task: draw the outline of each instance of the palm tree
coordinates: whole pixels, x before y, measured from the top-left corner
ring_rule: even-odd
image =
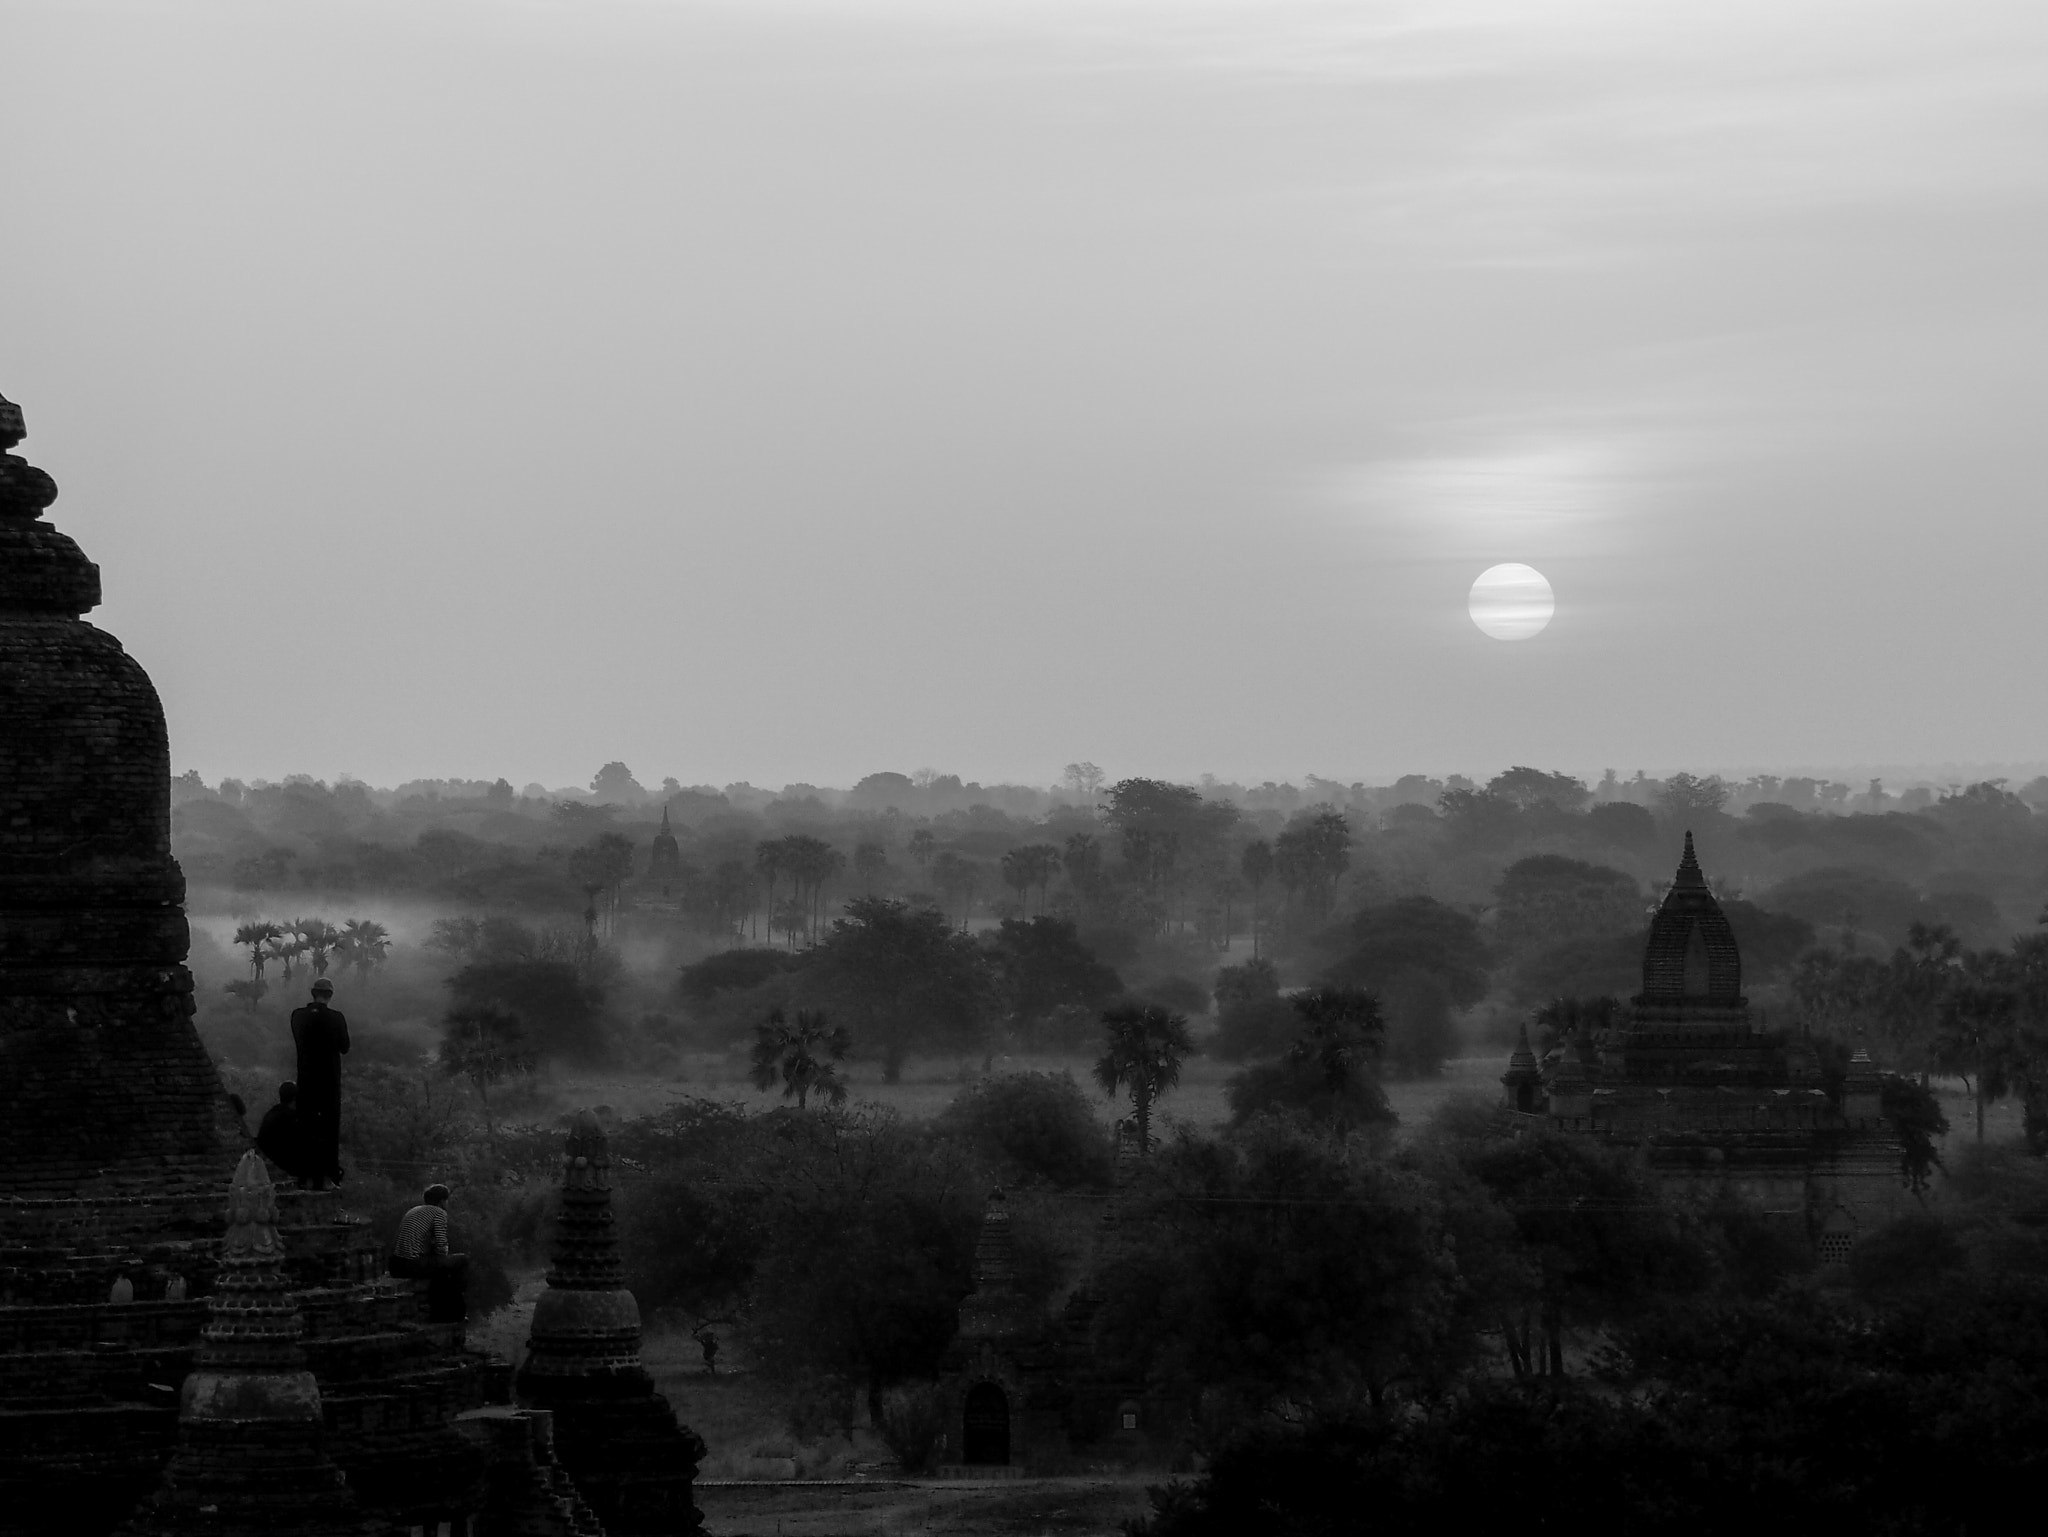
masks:
[[[927,828],[918,828],[910,834],[907,845],[912,858],[918,865],[921,872],[928,866],[936,851],[937,841],[934,834]]]
[[[1028,916],[1028,889],[1033,882],[1034,872],[1030,849],[1021,847],[1009,849],[1001,858],[1001,875],[1004,883],[1019,891],[1020,916]]]
[[[249,948],[252,968],[252,981],[263,981],[265,966],[275,953],[269,947],[282,936],[282,930],[278,924],[263,919],[238,926],[232,942]]]
[[[294,927],[300,937],[302,946],[307,951],[315,977],[325,977],[332,953],[340,940],[341,932],[325,919],[296,920]]]
[[[495,1124],[488,1098],[489,1088],[507,1077],[533,1069],[533,1059],[525,1049],[521,1024],[515,1015],[487,1006],[453,1010],[444,1018],[444,1037],[439,1051],[443,1071],[468,1077],[477,1091],[494,1160],[497,1154]]]
[[[770,939],[772,944],[773,934],[773,919],[775,911],[775,887],[783,865],[784,850],[780,841],[765,841],[757,845],[755,859],[756,867],[766,883],[765,905],[769,914],[771,926]]]
[[[353,968],[366,986],[374,968],[386,961],[391,945],[388,928],[373,920],[349,919],[343,924],[338,943],[345,964]]]
[[[809,1093],[818,1092],[837,1107],[847,1099],[847,1089],[834,1063],[846,1056],[852,1041],[844,1027],[829,1028],[823,1012],[799,1010],[792,1025],[779,1007],[755,1028],[751,1076],[756,1087],[765,1090],[782,1081],[784,1100],[794,1097],[800,1110],[806,1108]]]
[[[1274,860],[1272,847],[1262,839],[1246,845],[1242,853],[1240,863],[1241,872],[1251,892],[1252,902],[1251,924],[1255,959],[1260,957],[1260,898],[1263,886],[1272,877]]]
[[[872,895],[875,878],[888,866],[887,852],[881,844],[874,842],[863,842],[857,845],[853,858],[854,867],[863,879],[864,895]]]
[[[1141,1152],[1150,1152],[1150,1108],[1159,1096],[1177,1085],[1183,1061],[1193,1048],[1185,1016],[1156,1005],[1127,1004],[1106,1011],[1101,1018],[1108,1034],[1107,1050],[1094,1066],[1094,1077],[1112,1099],[1121,1091],[1127,1092],[1133,1105]]]
[[[304,931],[305,920],[295,919],[278,926],[278,934],[268,942],[269,955],[281,963],[285,982],[292,981],[294,963],[307,949]]]

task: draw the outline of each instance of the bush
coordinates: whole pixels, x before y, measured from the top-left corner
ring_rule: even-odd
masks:
[[[914,1474],[928,1471],[944,1420],[944,1402],[936,1383],[912,1383],[897,1386],[882,1394],[876,1432],[893,1454],[903,1472]]]
[[[1061,1190],[1107,1183],[1111,1156],[1110,1140],[1095,1115],[1089,1098],[1069,1073],[1021,1073],[985,1080],[960,1093],[938,1118],[938,1130],[968,1143],[1007,1184],[1037,1180]]]
[[[1355,1076],[1336,1085],[1313,1063],[1291,1055],[1275,1062],[1256,1064],[1237,1073],[1225,1084],[1233,1127],[1242,1127],[1261,1114],[1295,1112],[1318,1124],[1355,1129],[1392,1125],[1398,1120],[1379,1084],[1369,1077]]]

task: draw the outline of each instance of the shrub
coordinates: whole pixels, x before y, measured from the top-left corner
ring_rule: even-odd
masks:
[[[964,1141],[983,1157],[1007,1184],[1033,1179],[1061,1189],[1103,1184],[1108,1178],[1111,1151],[1108,1137],[1095,1115],[1088,1097],[1069,1073],[1021,1073],[985,1080],[960,1093],[937,1119],[940,1131]]]

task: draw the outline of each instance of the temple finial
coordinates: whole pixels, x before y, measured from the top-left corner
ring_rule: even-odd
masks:
[[[1696,855],[1692,833],[1689,829],[1685,834],[1683,855],[1678,868],[1675,884],[1681,887],[1704,887],[1704,877]]]
[[[27,435],[21,407],[0,395],[0,516],[36,519],[57,498],[57,487],[51,476],[11,452]]]

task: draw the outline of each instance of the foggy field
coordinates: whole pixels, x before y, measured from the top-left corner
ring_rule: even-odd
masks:
[[[665,1081],[624,1075],[560,1075],[543,1086],[548,1099],[568,1105],[607,1104],[625,1118],[651,1113],[679,1097],[699,1097],[742,1105],[757,1112],[782,1102],[778,1091],[757,1090],[728,1058],[714,1057],[691,1063],[682,1075]],[[881,1105],[909,1119],[930,1119],[984,1075],[980,1056],[943,1059],[912,1059],[898,1084],[887,1084],[876,1064],[854,1063],[845,1073],[851,1101]],[[1452,1058],[1440,1077],[1390,1082],[1384,1086],[1404,1134],[1423,1123],[1435,1107],[1454,1094],[1471,1093],[1497,1098],[1504,1054]],[[1225,1083],[1242,1065],[1197,1055],[1183,1066],[1180,1085],[1160,1100],[1159,1126],[1166,1130],[1181,1125],[1211,1135],[1229,1121]],[[1068,1073],[1089,1093],[1105,1126],[1128,1112],[1127,1102],[1110,1099],[1093,1086],[1093,1058],[1078,1054],[1044,1055],[1001,1055],[994,1060],[993,1073]]]

